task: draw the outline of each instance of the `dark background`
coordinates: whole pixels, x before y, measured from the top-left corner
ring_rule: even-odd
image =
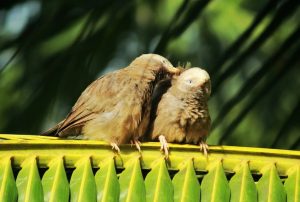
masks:
[[[140,1],[104,0],[32,0],[28,1],[16,0],[0,1],[0,133],[37,134],[61,120],[68,112],[80,94],[89,83],[104,73],[126,66],[136,57],[144,53],[154,52],[165,56],[175,65],[191,62],[192,66],[204,67],[211,75],[213,93],[209,103],[213,124],[212,132],[208,140],[208,144],[217,144],[295,149],[300,149],[300,25],[299,0],[263,1],[239,0],[215,1],[199,0]]]

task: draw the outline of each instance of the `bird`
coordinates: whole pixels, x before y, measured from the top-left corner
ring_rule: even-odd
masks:
[[[163,80],[157,85],[153,94],[152,101],[154,105],[158,103],[158,107],[152,106],[152,110],[155,110],[155,115],[153,123],[150,125],[149,140],[159,140],[161,145],[161,150],[164,151],[165,156],[167,159],[169,155],[169,151],[168,143],[178,143],[199,144],[201,150],[207,157],[208,147],[206,143],[206,139],[209,133],[211,122],[208,106],[208,102],[211,92],[211,83],[209,74],[205,70],[198,67],[195,67],[184,70],[182,70],[179,76],[174,76],[170,79]]]
[[[76,136],[82,136],[83,139],[103,140],[111,144],[113,150],[120,152],[119,144],[134,143],[138,150],[141,151],[139,138],[144,134],[148,127],[150,115],[151,103],[151,97],[156,83],[165,78],[174,75],[179,74],[180,70],[176,68],[165,57],[155,54],[143,54],[132,61],[129,66],[104,75],[92,82],[82,93],[66,118],[60,122],[54,127],[43,133],[43,135],[52,135],[61,137]]]

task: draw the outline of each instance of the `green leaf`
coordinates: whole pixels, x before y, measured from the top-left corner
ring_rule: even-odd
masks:
[[[157,202],[162,202],[173,201],[173,187],[172,182],[168,173],[168,172],[165,161],[162,157],[159,161],[155,163],[151,170],[146,177],[145,181],[146,191],[146,201]]]
[[[231,191],[231,202],[253,202],[257,201],[257,192],[256,188],[255,183],[251,175],[247,162],[242,162],[239,168],[236,173],[231,179],[229,184]]]
[[[97,201],[100,202],[117,202],[119,201],[120,187],[116,173],[115,169],[114,160],[115,159],[111,158],[107,160],[104,160],[104,163],[100,165],[100,169],[97,172],[95,176],[96,183],[97,189]]]
[[[141,171],[139,158],[134,158],[128,162],[125,166],[125,170],[121,173],[119,180],[120,186],[120,201],[123,202],[136,202],[134,201],[142,202],[146,201],[146,196],[145,185],[143,179],[143,177]]]
[[[224,202],[229,201],[230,195],[230,189],[223,169],[222,165],[220,161],[218,161],[218,162],[210,166],[208,174],[204,177],[202,182],[201,185],[201,201],[204,202]]]
[[[292,167],[288,172],[288,177],[285,182],[284,185],[287,195],[287,202],[300,202],[300,165],[299,165]]]
[[[270,202],[285,202],[286,200],[286,195],[284,187],[277,173],[277,172],[276,168],[274,164],[272,164],[264,168],[262,172],[263,174],[257,184],[258,194],[258,199],[259,201]]]
[[[17,200],[17,189],[14,177],[11,166],[11,162],[10,158],[5,158],[0,161],[0,198],[2,202],[12,202]]]
[[[23,167],[22,168],[17,177],[16,182],[17,187],[18,191],[18,201],[21,202],[43,202],[43,192],[42,185],[40,179],[39,173],[37,168],[36,161],[35,157],[32,157],[26,160],[25,160],[21,167]]]
[[[96,189],[96,185],[94,176],[91,168],[90,159],[88,158],[84,158],[77,162],[76,169],[73,171],[70,182],[71,200],[73,202],[81,202],[92,201],[96,201],[96,194],[97,196]]]
[[[69,201],[69,185],[67,177],[64,169],[63,160],[62,158],[57,158],[50,163],[49,168],[45,173],[42,179],[42,182],[44,194],[44,201],[55,202],[60,202]]]
[[[189,159],[174,177],[172,181],[173,182],[174,190],[174,201],[177,202],[199,202],[200,200],[200,185],[194,170],[193,163],[192,159]]]

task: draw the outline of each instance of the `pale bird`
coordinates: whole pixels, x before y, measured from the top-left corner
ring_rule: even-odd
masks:
[[[178,77],[174,76],[167,90],[163,88],[168,87],[168,81],[164,81],[156,87],[156,91],[166,91],[162,96],[157,107],[153,106],[153,110],[155,110],[156,116],[150,132],[150,140],[159,140],[161,144],[161,149],[164,150],[165,156],[168,157],[168,143],[184,143],[199,144],[201,149],[207,157],[208,146],[205,141],[209,133],[211,122],[207,103],[211,92],[211,83],[209,74],[203,69],[195,67],[183,71]],[[159,92],[154,92],[155,97]],[[159,89],[161,85],[163,89]],[[153,102],[155,105],[155,98]]]

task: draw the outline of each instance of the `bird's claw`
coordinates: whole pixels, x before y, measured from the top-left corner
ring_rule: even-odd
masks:
[[[120,149],[116,143],[111,143],[112,149],[116,151],[118,152],[116,153],[120,153]]]
[[[161,151],[164,151],[164,153],[167,160],[169,156],[169,150],[168,152],[169,148],[168,144],[165,138],[165,136],[161,135],[159,137],[159,140],[161,144]]]
[[[132,145],[135,145],[139,152],[141,152],[141,148],[140,145],[141,147],[141,142],[138,140],[131,140],[130,142],[132,147]]]
[[[209,149],[207,143],[205,143],[205,142],[201,140],[199,144],[200,148],[200,151],[204,153],[203,154],[207,157],[208,155],[208,151]]]

